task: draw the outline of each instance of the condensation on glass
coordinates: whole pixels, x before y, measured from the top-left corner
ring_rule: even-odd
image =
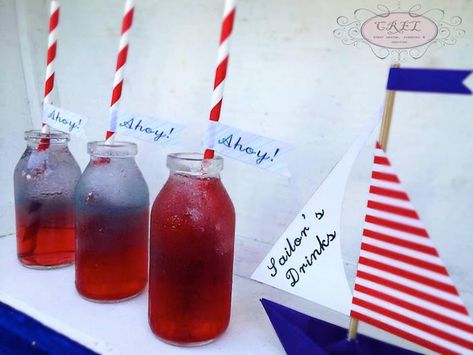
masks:
[[[158,195],[153,205],[151,217],[150,254],[149,320],[152,331],[160,338],[172,344],[186,346],[201,345],[210,342],[226,330],[230,319],[235,228],[235,213],[233,205],[220,179],[220,173],[223,168],[223,160],[220,156],[210,160],[203,160],[202,154],[170,154],[167,159],[167,165],[170,170],[169,178]]]
[[[149,215],[149,194],[147,185],[142,174],[135,161],[137,150],[136,144],[127,142],[116,142],[110,145],[100,142],[92,142],[87,145],[91,159],[77,185],[75,195],[77,241],[76,250],[76,288],[84,298],[98,302],[118,302],[134,297],[143,291],[147,282]]]
[[[75,240],[74,213],[73,192],[81,173],[79,166],[69,150],[68,145],[70,138],[68,134],[57,131],[52,131],[47,135],[38,130],[25,131],[25,138],[27,146],[14,171],[14,183],[17,245],[18,258],[23,265],[32,268],[53,268],[69,265],[74,262]],[[38,149],[41,140],[48,142],[48,147],[44,149]]]

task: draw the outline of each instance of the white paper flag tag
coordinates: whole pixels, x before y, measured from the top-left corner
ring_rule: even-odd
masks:
[[[117,119],[116,131],[124,135],[136,138],[150,143],[161,144],[168,144],[173,145],[179,143],[179,137],[185,126],[169,121],[157,118],[134,114],[120,113],[119,111]]]
[[[208,149],[212,149],[225,156],[270,171],[279,173],[286,176],[290,176],[287,165],[283,158],[293,147],[286,143],[250,133],[225,124],[210,121],[207,133],[207,140],[206,144]]]
[[[322,305],[349,316],[352,297],[351,291],[347,281],[341,251],[340,218],[345,187],[354,162],[365,142],[381,119],[381,113],[378,113],[375,119],[366,126],[363,131],[303,208],[253,274],[252,278]]]
[[[58,130],[86,139],[85,131],[85,127],[88,120],[85,116],[69,111],[63,109],[47,103],[43,104],[43,121],[49,126]]]

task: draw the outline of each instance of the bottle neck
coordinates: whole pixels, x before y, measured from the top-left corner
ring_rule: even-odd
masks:
[[[25,131],[24,136],[28,148],[34,149],[38,147],[42,143],[47,140],[49,149],[62,149],[67,148],[70,139],[70,135],[66,133],[54,130],[53,130],[48,133],[42,133],[41,130],[28,130],[30,131]]]
[[[198,178],[220,178],[220,173],[223,168],[223,160],[220,156],[213,159],[204,159],[202,154],[198,153],[174,153],[167,156],[167,166],[169,169],[171,175],[177,175]]]
[[[191,172],[187,171],[177,170],[170,169],[170,176],[176,176],[193,178],[200,179],[216,179],[220,180],[220,173],[218,172]]]
[[[60,142],[55,141],[57,142],[50,141],[49,144],[48,150],[53,150],[57,151],[64,150],[68,150],[68,141]],[[38,149],[37,148],[40,143],[36,140],[28,140],[27,143],[27,149],[32,150]]]
[[[115,165],[119,165],[136,164],[134,156],[121,156],[119,157],[113,156],[93,155],[94,154],[90,155],[90,162],[96,164],[100,164],[104,163],[103,165],[107,165],[105,163],[107,163]]]

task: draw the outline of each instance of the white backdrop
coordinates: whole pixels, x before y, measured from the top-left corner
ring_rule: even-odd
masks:
[[[356,7],[374,8],[379,1],[239,0],[221,122],[293,144],[296,148],[289,158],[292,179],[285,178],[226,159],[223,179],[237,210],[237,243],[236,272],[244,277],[250,274],[344,152],[382,101],[389,63],[375,58],[367,48],[361,49],[344,46],[333,35],[337,16],[351,14]],[[397,97],[388,153],[470,310],[473,314],[472,236],[473,224],[473,139],[473,97],[401,93]],[[137,0],[134,25],[130,37],[130,48],[122,106],[123,110],[161,117],[187,125],[180,150],[200,151],[208,116],[222,7],[221,0],[190,0],[168,1]],[[45,0],[0,0],[0,108],[2,127],[0,134],[1,161],[0,180],[0,235],[14,233],[12,171],[24,148],[23,130],[39,126],[47,31],[47,4]],[[106,130],[123,1],[62,0],[56,78],[60,107],[89,116],[88,136],[90,140],[102,139]],[[348,185],[342,219],[342,245],[348,273],[352,279],[357,258],[372,157],[370,143],[360,155]],[[473,2],[465,0],[449,1],[402,1],[403,9],[420,2],[425,8],[445,7],[449,14],[462,16],[467,34],[456,46],[430,52],[420,61],[406,63],[412,66],[467,69],[473,67]],[[170,149],[139,142],[139,154],[137,160],[147,180],[153,200],[167,177],[165,158]],[[73,153],[83,169],[88,161],[85,141],[75,138],[70,142]],[[386,5],[395,6],[398,2],[387,0]]]

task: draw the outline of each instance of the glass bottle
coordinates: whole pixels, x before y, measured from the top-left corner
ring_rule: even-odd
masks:
[[[126,142],[116,142],[110,145],[103,142],[89,142],[88,149],[91,159],[80,179],[75,191],[76,225],[77,234],[76,241],[76,287],[80,295],[89,300],[100,302],[117,302],[131,298],[141,293],[147,282],[149,214],[149,194],[147,184],[133,157],[137,154],[137,144]]]
[[[27,146],[14,171],[14,183],[16,226],[17,252],[20,262],[25,266],[33,268],[54,268],[72,264],[74,260],[75,241],[73,192],[81,173],[80,168],[68,148],[70,137],[67,133],[52,131],[47,135],[38,130],[25,131],[25,138]],[[47,149],[38,149],[41,139],[49,141]]]
[[[220,179],[220,173],[223,167],[223,159],[219,157],[204,161],[201,154],[168,154],[167,165],[170,170],[170,176],[154,202],[151,215],[150,256],[149,313],[150,327],[157,336],[167,342],[177,345],[189,346],[206,344],[224,332],[228,325],[230,317],[235,226],[235,213],[233,205]]]

